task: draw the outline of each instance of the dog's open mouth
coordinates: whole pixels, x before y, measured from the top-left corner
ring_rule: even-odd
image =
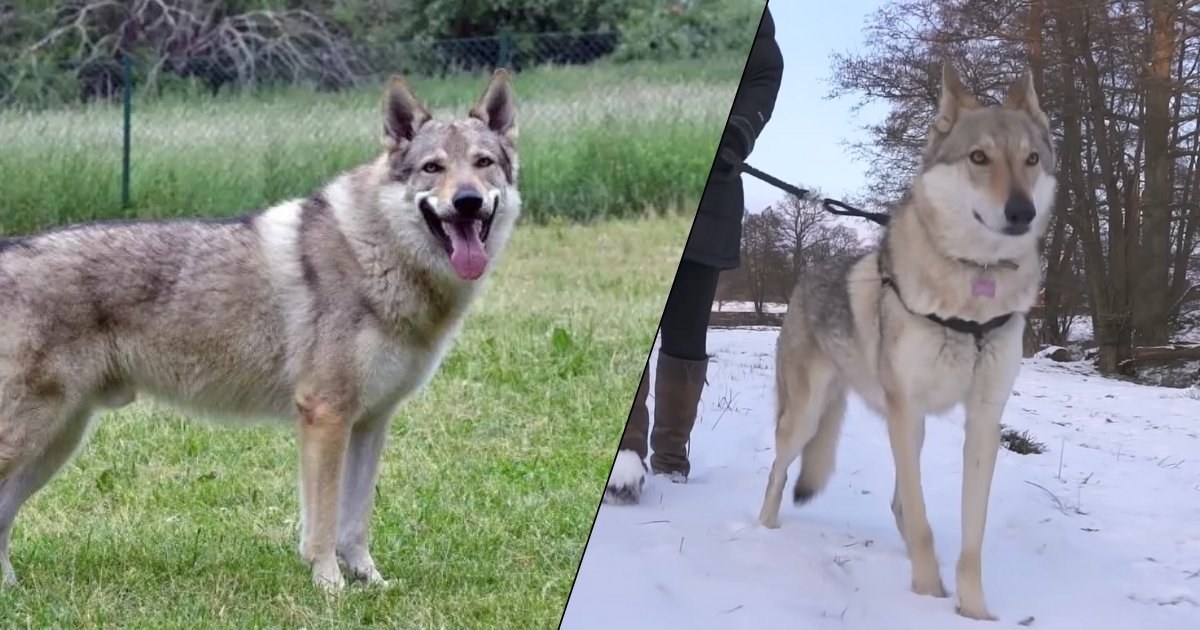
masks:
[[[484,245],[488,239],[495,215],[495,209],[484,219],[468,218],[459,218],[444,220],[438,216],[427,200],[422,200],[418,206],[429,230],[442,244],[450,256],[450,262],[456,273],[464,280],[476,280],[482,276],[489,262],[489,257]]]

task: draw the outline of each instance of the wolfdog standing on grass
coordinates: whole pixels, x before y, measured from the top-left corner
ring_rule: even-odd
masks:
[[[21,505],[62,467],[83,440],[93,410],[127,405],[141,392],[217,416],[297,418],[300,445],[301,551],[316,585],[336,591],[345,585],[339,562],[352,580],[385,584],[368,550],[369,522],[380,457],[393,410],[429,382],[456,335],[483,279],[509,238],[520,210],[514,103],[507,72],[498,69],[469,115],[454,121],[436,121],[399,78],[392,79],[383,102],[385,151],[378,159],[335,178],[312,195],[233,220],[81,225],[23,238],[0,240],[0,567],[7,585],[17,580],[8,556],[11,527]]]
[[[778,527],[780,502],[789,464],[802,455],[801,471],[794,487],[794,502],[804,504],[824,487],[831,475],[849,388],[886,419],[897,474],[892,509],[912,565],[912,589],[919,594],[946,597],[926,515],[919,468],[927,413],[942,413],[962,403],[966,410],[962,519],[962,548],[957,567],[958,612],[973,619],[994,619],[986,607],[981,580],[981,549],[991,484],[1000,438],[1000,419],[1020,365],[1025,315],[1038,294],[1041,270],[1038,244],[1047,227],[1056,186],[1051,132],[1028,74],[1014,84],[1001,106],[982,107],[966,91],[953,67],[945,66],[939,111],[924,151],[923,162],[905,203],[893,216],[880,245],[866,256],[808,272],[795,290],[778,340],[776,374],[777,398],[776,454],[759,519],[766,527]]]

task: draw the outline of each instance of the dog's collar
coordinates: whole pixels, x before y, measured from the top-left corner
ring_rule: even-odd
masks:
[[[889,287],[894,291],[902,306],[912,314],[920,315],[935,323],[955,332],[969,334],[974,338],[977,349],[982,350],[986,335],[1006,324],[1015,313],[1004,314],[983,322],[962,319],[954,317],[946,318],[931,313],[927,314],[917,313],[910,308],[904,300],[896,281],[886,272],[882,252],[879,257],[879,270],[881,282],[884,287]]]

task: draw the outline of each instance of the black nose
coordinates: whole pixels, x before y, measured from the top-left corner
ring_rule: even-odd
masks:
[[[455,193],[452,199],[453,206],[460,215],[466,217],[473,217],[479,214],[483,206],[484,200],[482,196],[475,190],[470,188],[460,188]]]
[[[1004,207],[1005,216],[1009,224],[1016,227],[1027,227],[1032,221],[1035,216],[1036,212],[1032,201],[1022,194],[1011,194]]]

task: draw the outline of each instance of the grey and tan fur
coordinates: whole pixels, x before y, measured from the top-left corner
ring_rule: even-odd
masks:
[[[986,606],[981,580],[981,549],[991,483],[1000,439],[1000,419],[1020,365],[1025,312],[1033,305],[1040,283],[1039,243],[1048,225],[1056,183],[1052,168],[1055,161],[1048,120],[1039,107],[1029,74],[1013,85],[1002,106],[982,107],[967,93],[954,70],[946,66],[938,115],[906,202],[894,214],[878,248],[862,257],[806,273],[792,296],[777,344],[777,401],[776,454],[759,520],[767,527],[776,528],[788,466],[799,456],[802,462],[793,497],[801,505],[825,487],[831,475],[848,392],[852,390],[886,420],[897,474],[892,508],[912,564],[912,589],[919,594],[946,597],[924,504],[919,467],[927,414],[942,413],[962,403],[966,410],[961,547],[957,573],[958,613],[976,619],[993,619]],[[1011,317],[979,338],[929,319],[928,315],[984,323],[1011,313]]]
[[[508,241],[520,210],[514,103],[507,72],[499,70],[467,117],[452,121],[435,120],[399,78],[391,80],[384,101],[384,152],[378,159],[333,179],[312,195],[233,220],[81,225],[24,238],[0,240],[0,566],[5,584],[16,582],[9,556],[10,531],[20,506],[65,464],[83,440],[93,411],[127,405],[141,392],[214,417],[296,419],[300,442],[301,552],[317,585],[336,591],[346,583],[338,562],[353,580],[385,584],[368,550],[369,521],[381,453],[394,409],[430,380],[459,330],[482,280]]]

